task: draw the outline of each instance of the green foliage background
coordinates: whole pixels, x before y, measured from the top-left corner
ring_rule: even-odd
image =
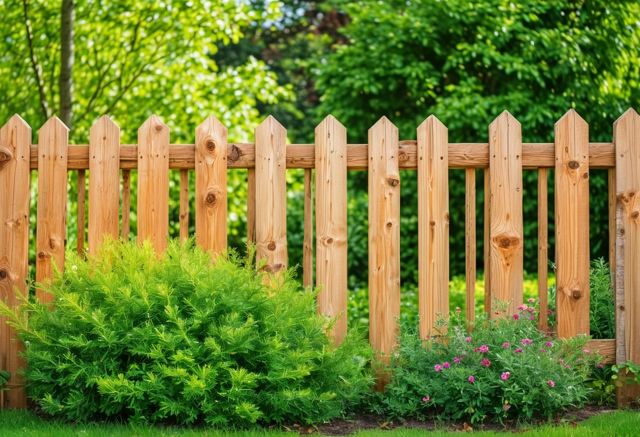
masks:
[[[416,126],[432,112],[448,126],[451,142],[486,142],[489,123],[506,108],[521,122],[524,142],[553,142],[553,124],[570,108],[575,108],[590,125],[590,141],[610,141],[612,122],[629,107],[638,107],[640,92],[640,7],[636,1],[570,0],[544,1],[466,0],[358,1],[252,0],[240,2],[215,0],[141,2],[76,0],[75,51],[72,143],[86,143],[89,127],[100,114],[109,113],[122,127],[122,143],[136,142],[136,129],[154,112],[170,127],[172,143],[192,142],[196,125],[213,113],[230,128],[230,141],[252,141],[254,128],[266,114],[273,114],[287,127],[290,143],[313,142],[313,129],[328,112],[334,114],[348,129],[350,143],[366,141],[367,129],[384,114],[399,127],[401,139],[414,138]],[[34,142],[40,125],[59,109],[60,33],[61,1],[7,0],[0,3],[0,96],[0,121],[18,112],[34,127]],[[349,172],[349,285],[357,293],[367,293],[367,184],[365,172]],[[402,285],[407,294],[415,293],[417,278],[417,177],[414,171],[402,171],[401,227]],[[591,170],[591,258],[607,257],[608,223],[605,170]],[[451,230],[451,274],[464,274],[464,172],[451,169],[450,202]],[[230,171],[229,198],[229,246],[244,250],[246,230],[246,171]],[[288,171],[288,239],[291,265],[302,263],[302,171]],[[525,270],[536,272],[537,184],[535,172],[524,170]],[[74,246],[77,233],[75,173],[71,175],[67,245]],[[178,174],[171,171],[170,235],[178,235]],[[482,236],[482,172],[477,172],[477,235]],[[549,204],[551,255],[553,259],[553,201]],[[34,71],[33,58],[40,65],[41,87]],[[553,172],[549,173],[549,193],[553,194]],[[136,226],[135,207],[132,216],[132,232]],[[43,109],[40,87],[48,110]],[[481,237],[477,253],[483,254]]]

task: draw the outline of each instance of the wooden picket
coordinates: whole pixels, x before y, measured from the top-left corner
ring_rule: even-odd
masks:
[[[256,128],[255,137],[255,210],[256,252],[257,260],[266,260],[265,271],[275,273],[287,268],[288,262],[288,255],[286,227],[286,129],[274,118],[270,116]]]
[[[89,152],[90,156],[89,167],[90,174],[89,187],[89,253],[94,254],[96,253],[105,237],[118,238],[119,186],[113,181],[118,181],[119,177],[120,147],[120,128],[107,116],[103,116],[92,127],[90,133]]]
[[[369,197],[369,206],[368,210],[369,226],[369,337],[372,348],[382,360],[388,362],[397,342],[398,321],[400,310],[400,179],[398,161],[398,130],[386,117],[382,117],[368,132],[369,141],[368,145],[369,161],[368,175]]]
[[[63,270],[65,257],[67,197],[68,128],[56,117],[51,117],[39,131],[38,158],[38,190],[37,215],[36,268],[36,282],[42,283],[51,278],[55,268]],[[36,298],[42,302],[48,302],[52,300],[52,296],[39,287],[36,291]]]
[[[489,129],[490,162],[489,166],[490,206],[490,230],[489,241],[491,300],[490,314],[504,314],[504,310],[497,307],[506,304],[508,313],[514,314],[518,305],[522,303],[523,283],[523,228],[522,195],[522,145],[520,124],[512,115],[505,111],[492,122]]]
[[[228,133],[226,127],[219,122],[217,118],[211,116],[196,129],[195,194],[196,201],[195,206],[196,213],[195,222],[196,241],[199,246],[211,253],[214,257],[227,249],[227,137]]]
[[[16,114],[0,130],[0,186],[4,188],[0,189],[0,296],[10,307],[15,308],[18,304],[17,292],[28,296],[27,284],[28,264],[30,181],[29,159],[31,140],[31,128]],[[21,355],[22,347],[14,330],[0,317],[0,369],[10,372],[10,378],[7,383],[8,393],[0,408],[25,408],[27,403],[22,375],[18,372],[25,366]]]
[[[558,315],[557,332],[560,337],[570,337],[580,334],[589,334],[589,157],[588,124],[573,110],[569,110],[555,125],[556,164],[555,169],[555,203],[557,311]]]
[[[161,252],[166,248],[168,240],[168,215],[169,211],[168,204],[169,180],[169,128],[156,116],[152,116],[138,129],[138,165],[137,236],[138,242],[149,240],[157,252]]]
[[[449,168],[465,170],[466,319],[472,323],[475,317],[476,244],[476,170],[483,170],[485,310],[494,317],[514,313],[522,302],[523,266],[523,167],[538,173],[538,294],[540,305],[539,327],[548,331],[548,187],[549,169],[554,169],[555,234],[557,294],[557,334],[563,338],[589,333],[589,168],[608,169],[611,266],[616,273],[616,339],[592,340],[587,347],[602,354],[606,363],[640,360],[640,249],[640,115],[629,109],[614,125],[614,142],[589,144],[588,124],[572,109],[555,124],[555,143],[523,143],[520,123],[506,110],[490,124],[487,143],[449,143],[447,127],[432,115],[417,128],[417,140],[399,141],[397,128],[384,116],[368,130],[368,144],[347,144],[347,130],[330,115],[315,129],[315,144],[287,144],[287,130],[270,116],[255,129],[255,143],[228,143],[227,128],[212,116],[195,129],[195,144],[170,144],[169,129],[154,115],[139,128],[137,144],[120,144],[120,128],[105,115],[90,130],[89,145],[68,145],[69,130],[54,116],[40,128],[38,145],[31,145],[31,128],[16,115],[0,131],[0,298],[15,308],[17,291],[27,292],[30,171],[37,170],[37,232],[35,256],[36,281],[46,283],[55,268],[64,269],[64,252],[66,243],[67,175],[78,171],[78,252],[84,252],[86,194],[83,188],[88,177],[88,251],[94,255],[106,237],[129,239],[130,227],[132,170],[137,173],[136,239],[150,241],[159,253],[167,247],[169,232],[169,170],[179,171],[179,236],[183,240],[189,237],[189,202],[195,200],[195,241],[215,258],[227,249],[227,171],[236,168],[248,170],[247,241],[256,243],[256,259],[266,272],[280,272],[288,266],[286,169],[304,169],[304,199],[303,280],[306,287],[314,286],[314,254],[319,313],[332,319],[330,334],[337,345],[347,336],[348,286],[347,247],[347,171],[368,170],[369,340],[378,358],[387,362],[396,348],[400,307],[400,169],[418,170],[418,259],[419,335],[424,339],[441,334],[436,321],[449,313]],[[3,407],[25,407],[26,399],[18,370],[24,366],[19,357],[20,345],[6,323],[0,319],[0,367],[13,373]],[[36,298],[47,303],[52,298],[43,289],[37,289]],[[195,193],[189,191],[190,171],[195,171]],[[388,375],[380,370],[378,387],[383,387]],[[266,280],[282,277],[265,275]]]
[[[417,128],[418,211],[418,269],[419,317],[419,328],[421,339],[439,334],[436,326],[439,318],[447,318],[449,311],[449,258],[448,253],[449,249],[448,170],[448,130],[436,117],[430,116]]]
[[[318,312],[335,320],[331,334],[336,343],[341,343],[347,332],[347,164],[346,160],[347,150],[347,135],[345,127],[332,116],[328,116],[315,128],[316,208],[316,282],[319,289],[318,302]]]

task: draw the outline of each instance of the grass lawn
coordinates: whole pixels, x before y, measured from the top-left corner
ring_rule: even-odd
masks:
[[[297,434],[280,431],[259,430],[255,431],[235,431],[191,430],[154,427],[138,427],[123,425],[72,425],[51,421],[46,421],[27,411],[11,411],[5,410],[0,412],[0,436],[81,436],[85,437],[104,436],[152,436],[156,437],[167,436],[285,436],[290,437]],[[640,412],[630,411],[617,411],[598,415],[576,425],[570,424],[555,426],[547,425],[530,429],[524,429],[517,433],[529,436],[627,436],[638,435],[638,429],[640,425]],[[419,429],[406,429],[400,428],[392,430],[370,430],[357,432],[354,436],[361,437],[405,437],[421,436],[426,434],[425,430]],[[428,435],[441,436],[459,435],[459,432],[445,431],[434,431]],[[507,433],[489,432],[475,432],[481,435],[498,435]]]

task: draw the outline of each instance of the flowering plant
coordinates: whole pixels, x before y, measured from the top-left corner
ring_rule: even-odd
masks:
[[[459,314],[452,314],[447,332],[444,336],[426,341],[420,340],[416,334],[404,328],[398,353],[391,364],[392,378],[381,398],[380,411],[394,418],[437,418],[445,420],[468,420],[475,423],[491,420],[501,422],[512,419],[524,421],[540,418],[551,418],[564,409],[581,406],[589,397],[588,375],[598,357],[585,349],[587,336],[566,340],[554,338],[536,328],[537,312],[533,302],[519,307],[516,316],[493,319],[481,319],[470,329],[466,328]]]

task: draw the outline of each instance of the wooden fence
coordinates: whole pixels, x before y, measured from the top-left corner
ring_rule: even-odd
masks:
[[[435,335],[435,320],[449,312],[449,240],[448,169],[464,168],[466,176],[466,318],[473,320],[476,276],[476,168],[485,171],[484,229],[486,309],[501,301],[509,304],[507,310],[491,311],[492,316],[513,313],[522,301],[523,275],[523,225],[522,192],[523,169],[538,171],[538,275],[541,328],[547,329],[548,201],[548,169],[554,169],[557,296],[557,334],[563,338],[589,333],[589,170],[595,168],[609,169],[610,255],[615,261],[617,324],[616,339],[592,341],[590,345],[610,362],[640,361],[640,116],[631,108],[615,123],[612,143],[589,143],[588,124],[572,109],[555,124],[555,143],[522,143],[521,124],[506,111],[489,125],[488,143],[448,143],[448,128],[432,115],[417,128],[417,141],[399,141],[397,128],[384,116],[368,131],[368,144],[348,144],[346,128],[329,115],[315,130],[315,144],[287,144],[286,129],[270,116],[255,129],[255,144],[228,144],[226,128],[213,116],[196,128],[194,144],[170,144],[170,130],[154,115],[138,129],[138,145],[120,145],[120,128],[105,115],[91,127],[89,145],[68,145],[68,129],[54,116],[40,129],[38,145],[31,145],[31,128],[17,115],[0,129],[0,296],[11,305],[16,305],[16,290],[26,290],[29,240],[30,172],[38,171],[37,203],[36,280],[43,281],[51,276],[54,264],[63,269],[66,235],[68,172],[78,171],[78,250],[85,251],[85,176],[89,169],[88,252],[94,253],[105,236],[128,238],[131,203],[131,170],[137,170],[137,240],[150,240],[159,252],[167,246],[169,221],[168,200],[170,168],[180,170],[180,237],[189,237],[189,173],[195,171],[195,240],[214,257],[227,246],[227,168],[248,168],[248,239],[256,244],[258,258],[266,260],[266,270],[275,274],[287,266],[286,169],[305,168],[303,267],[305,285],[313,285],[313,187],[315,185],[315,285],[319,287],[319,312],[338,319],[331,334],[338,343],[347,331],[347,170],[368,169],[369,211],[369,277],[370,343],[384,357],[395,348],[400,310],[400,169],[417,169],[418,195],[420,336]],[[19,356],[20,346],[10,328],[0,320],[0,367],[13,373],[4,406],[25,407],[26,401],[18,371],[23,365]],[[47,302],[51,297],[38,289],[36,298]]]

